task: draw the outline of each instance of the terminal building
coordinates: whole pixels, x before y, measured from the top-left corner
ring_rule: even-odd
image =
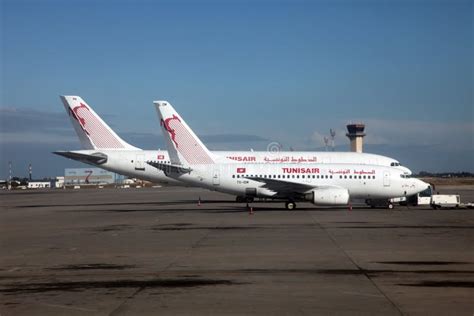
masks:
[[[94,185],[115,184],[123,181],[124,177],[115,173],[98,168],[65,168],[64,185],[85,185],[89,184]]]

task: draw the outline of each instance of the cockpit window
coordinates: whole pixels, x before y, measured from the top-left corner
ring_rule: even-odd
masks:
[[[400,174],[400,177],[403,178],[411,178],[411,176],[407,174]]]
[[[402,165],[398,162],[392,162],[390,165],[393,167],[397,166],[401,166]]]

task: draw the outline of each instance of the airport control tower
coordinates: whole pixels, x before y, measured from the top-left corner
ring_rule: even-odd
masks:
[[[348,133],[345,135],[350,139],[350,143],[351,151],[354,152],[362,153],[363,149],[363,138],[366,134],[364,133],[365,125],[361,123],[357,124],[348,124],[347,127]]]

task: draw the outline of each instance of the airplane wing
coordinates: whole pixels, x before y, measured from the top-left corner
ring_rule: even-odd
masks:
[[[245,177],[245,178],[265,183],[263,187],[268,189],[277,193],[278,196],[286,196],[284,197],[293,196],[301,196],[311,190],[323,190],[333,188],[341,188],[337,186],[325,185],[314,185],[301,183],[297,183],[279,179],[274,179],[258,177]]]
[[[107,162],[108,157],[104,154],[99,152],[91,154],[80,153],[71,151],[55,151],[57,152],[53,152],[53,153],[67,158],[86,163],[94,165],[99,165],[104,163]]]
[[[180,165],[166,164],[161,162],[153,161],[147,161],[146,163],[156,168],[165,172],[165,174],[170,173],[188,173],[192,171],[192,169],[190,168],[185,168]]]

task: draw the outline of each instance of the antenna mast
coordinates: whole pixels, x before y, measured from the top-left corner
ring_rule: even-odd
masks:
[[[335,141],[336,131],[331,128],[330,130],[331,142],[332,151],[336,150],[335,149]]]
[[[324,136],[325,150],[328,151],[329,142],[329,138],[326,136]]]

